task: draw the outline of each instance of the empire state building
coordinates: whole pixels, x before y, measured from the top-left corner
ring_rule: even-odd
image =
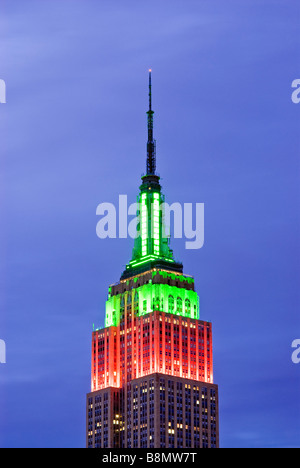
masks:
[[[164,220],[161,205],[164,201],[160,179],[156,172],[156,145],[153,134],[152,86],[150,69],[149,74],[149,109],[147,113],[148,132],[146,174],[142,176],[138,199],[138,235],[135,240],[131,259],[122,273],[119,282],[109,285],[105,311],[105,327],[92,331],[91,362],[91,389],[86,398],[86,447],[91,448],[219,448],[219,439],[218,387],[213,380],[212,323],[200,319],[199,298],[195,288],[193,277],[183,273],[183,264],[176,260],[170,247],[170,240],[165,234]]]

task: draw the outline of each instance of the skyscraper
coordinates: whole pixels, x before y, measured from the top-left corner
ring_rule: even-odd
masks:
[[[138,200],[139,212],[138,235],[135,239],[132,257],[122,274],[118,283],[109,286],[106,304],[105,327],[92,331],[91,392],[86,395],[86,447],[105,448],[207,448],[219,446],[218,398],[218,387],[213,381],[212,323],[199,319],[199,298],[194,286],[194,278],[183,273],[183,265],[175,259],[165,232],[163,212],[160,208],[164,201],[159,178],[156,172],[156,145],[153,134],[151,69],[149,75],[149,108],[147,112],[148,132],[146,173],[142,178]]]

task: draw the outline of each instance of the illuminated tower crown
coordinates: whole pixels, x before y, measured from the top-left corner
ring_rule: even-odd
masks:
[[[156,142],[153,136],[153,124],[152,95],[151,68],[149,71],[149,110],[147,111],[148,131],[147,151],[146,174],[142,176],[142,183],[140,187],[140,193],[137,199],[139,208],[138,212],[139,222],[137,228],[137,236],[135,240],[133,251],[132,258],[122,275],[121,279],[125,279],[135,274],[154,268],[166,268],[172,271],[182,273],[183,268],[182,264],[174,260],[173,253],[169,246],[169,239],[164,222],[164,214],[161,208],[165,200],[161,191],[160,178],[156,173]]]

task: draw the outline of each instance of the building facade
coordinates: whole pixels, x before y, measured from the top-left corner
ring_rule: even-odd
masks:
[[[105,327],[92,332],[91,373],[91,392],[86,395],[86,446],[96,448],[219,448],[218,387],[213,381],[212,323],[200,319],[199,298],[194,286],[194,278],[183,273],[183,265],[175,259],[165,232],[163,207],[164,197],[161,190],[160,179],[156,172],[156,144],[153,138],[153,115],[150,70],[149,75],[149,99],[147,157],[146,174],[142,178],[138,200],[138,226],[131,261],[127,264],[119,282],[109,287],[105,316]]]

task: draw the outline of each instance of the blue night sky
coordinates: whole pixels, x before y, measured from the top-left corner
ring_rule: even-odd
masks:
[[[220,447],[300,447],[300,365],[293,364],[291,342],[300,337],[300,227],[299,140],[300,106],[291,102],[292,80],[299,79],[300,7],[299,0],[154,0],[150,2],[109,0],[0,0],[0,78],[5,80],[7,88],[6,104],[0,104],[1,147],[0,152],[0,339],[6,340],[7,362],[0,365],[0,447],[85,447],[85,398],[90,389],[90,343],[93,324],[103,326],[108,285],[118,281],[126,263],[131,259],[133,239],[99,239],[96,235],[96,207],[103,202],[118,204],[119,194],[127,194],[129,204],[136,201],[141,174],[145,171],[148,68],[152,67],[154,122],[154,135],[157,141],[157,165],[167,203],[205,203],[205,244],[201,250],[185,250],[185,239],[173,239],[174,255],[184,263],[184,273],[193,275],[200,298],[200,318],[213,322],[214,378],[220,389]]]

